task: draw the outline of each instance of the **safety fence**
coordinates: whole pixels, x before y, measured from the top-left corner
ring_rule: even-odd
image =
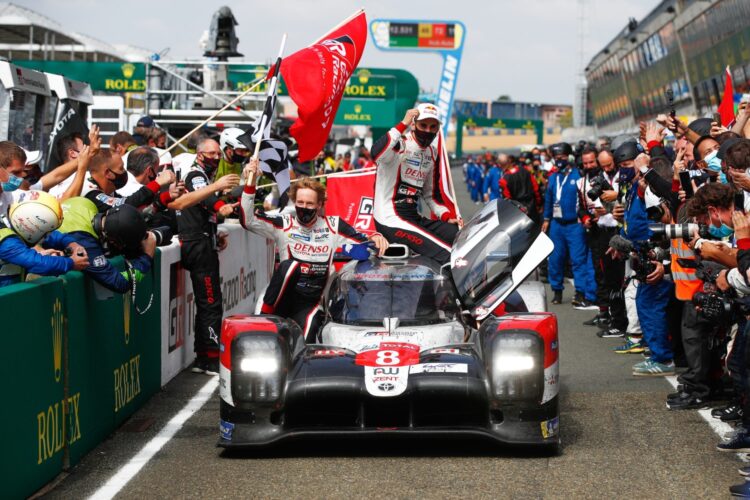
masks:
[[[172,245],[158,249],[153,271],[138,284],[134,304],[130,295],[112,294],[77,271],[58,278],[44,278],[0,289],[1,332],[7,348],[0,355],[0,375],[5,388],[0,423],[3,435],[2,468],[3,498],[27,497],[74,464],[108,436],[163,386],[193,361],[193,296],[188,273],[181,268],[179,245]],[[246,232],[236,225],[228,225],[229,247],[220,254],[222,286],[225,315],[251,311],[259,293],[268,281],[274,251],[265,240]],[[116,264],[123,266],[122,259],[115,259]],[[152,306],[146,310],[153,293]]]

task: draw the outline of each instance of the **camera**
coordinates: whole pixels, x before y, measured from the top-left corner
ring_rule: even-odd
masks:
[[[590,180],[591,187],[586,194],[590,200],[595,201],[600,198],[605,191],[610,191],[614,189],[610,183],[602,176],[598,176]]]
[[[669,251],[658,246],[658,244],[650,241],[641,241],[636,243],[634,254],[631,255],[631,267],[634,272],[634,278],[641,282],[646,282],[647,277],[656,270],[656,265],[653,261],[661,262],[669,257]]]
[[[732,313],[732,301],[723,294],[716,292],[696,292],[693,297],[693,301],[694,305],[700,308],[700,315],[709,320],[722,320]]]
[[[669,239],[685,239],[689,240],[693,238],[693,233],[697,232],[700,238],[709,239],[713,239],[709,232],[709,228],[705,225],[692,223],[674,224],[667,224],[653,223],[649,225],[649,230],[656,236],[664,236]]]
[[[170,244],[173,236],[173,233],[169,226],[157,226],[148,230],[154,235],[156,242],[156,246],[165,246]]]

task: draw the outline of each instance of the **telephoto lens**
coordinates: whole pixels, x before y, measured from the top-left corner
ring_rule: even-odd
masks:
[[[156,246],[165,246],[170,244],[173,236],[173,232],[171,230],[169,226],[159,226],[151,229],[149,231],[154,234],[156,241]]]
[[[689,240],[693,238],[693,233],[700,232],[700,225],[692,223],[674,224],[662,224],[656,223],[654,224],[649,224],[649,229],[653,232],[655,236],[665,236],[669,239],[687,239]]]

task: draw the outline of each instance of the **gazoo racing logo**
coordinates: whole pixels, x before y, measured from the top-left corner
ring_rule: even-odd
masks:
[[[374,198],[362,196],[360,200],[357,216],[354,224],[354,228],[360,230],[370,230],[372,226],[374,207]]]
[[[353,72],[353,61],[357,60],[356,46],[352,38],[347,35],[344,35],[334,39],[327,39],[318,44],[327,50],[331,57],[331,66],[332,70],[331,81],[331,92],[327,97],[323,107],[323,120],[322,127],[327,128],[335,112],[336,105],[340,99]]]

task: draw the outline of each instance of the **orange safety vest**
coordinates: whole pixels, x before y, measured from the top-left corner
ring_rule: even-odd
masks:
[[[683,239],[672,239],[670,248],[671,258],[671,268],[672,278],[675,284],[675,291],[677,299],[684,301],[692,300],[695,293],[703,289],[703,281],[696,277],[696,271],[694,268],[684,267],[679,264],[678,259],[695,261],[696,256],[693,250],[687,245]]]

